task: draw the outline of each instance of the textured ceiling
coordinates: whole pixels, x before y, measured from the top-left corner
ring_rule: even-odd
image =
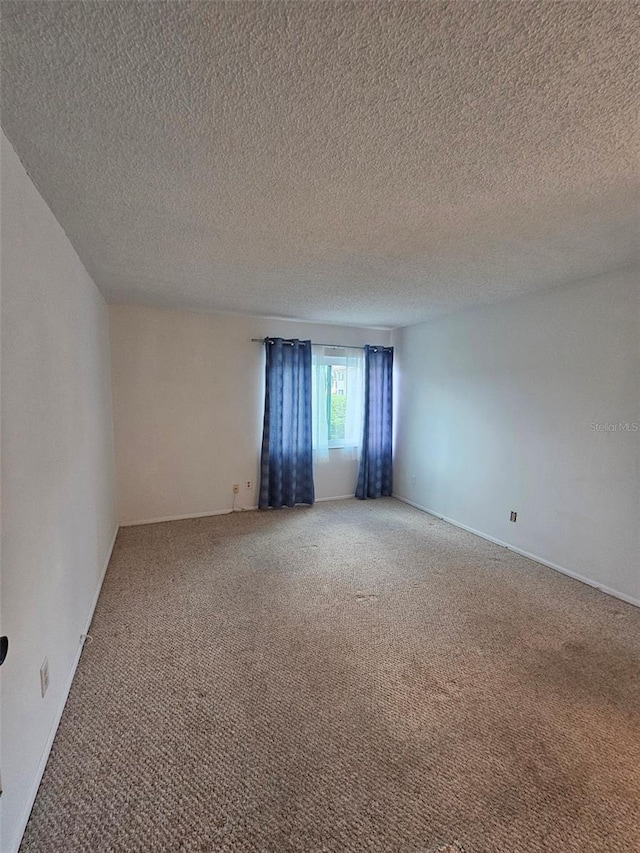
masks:
[[[632,264],[638,240],[639,5],[626,2],[368,2],[2,2],[2,126],[107,300],[383,326],[405,325],[450,310],[584,278]]]

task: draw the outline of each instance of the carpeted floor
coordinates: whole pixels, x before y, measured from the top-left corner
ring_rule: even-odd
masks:
[[[472,853],[629,853],[640,850],[640,611],[391,499],[365,502],[344,501],[279,512],[255,512],[122,529],[119,536],[86,646],[21,849],[23,853],[95,853],[123,851],[219,851],[223,853],[430,853],[441,848]]]

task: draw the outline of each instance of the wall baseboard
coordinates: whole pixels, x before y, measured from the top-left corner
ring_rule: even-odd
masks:
[[[68,697],[97,603],[115,544],[119,528],[116,525],[93,600],[80,640],[63,693],[62,699],[53,721],[36,771],[31,789],[18,824],[16,836],[5,853],[18,853],[19,848],[29,819],[52,747]]]
[[[577,573],[564,567],[491,536],[446,516],[434,510],[419,504],[399,494],[394,493],[393,497],[426,513],[502,547],[590,586],[606,594],[640,608],[640,600]]]
[[[252,511],[258,509],[257,504],[249,507],[237,507],[233,509],[220,510],[161,517],[140,520],[120,522],[120,527],[125,527],[151,524],[216,516],[240,512]],[[320,502],[350,499],[355,498],[355,494],[333,496],[321,498],[316,498],[316,503]]]
[[[316,498],[316,503],[321,502],[341,500],[351,499],[355,499],[355,493],[344,495],[320,498]]]
[[[120,522],[120,527],[136,526],[174,521],[184,520],[229,514],[235,511],[241,511],[241,507],[235,510],[229,509],[209,511],[198,513],[189,513],[181,515],[165,516],[139,520]],[[254,509],[252,507],[246,509]]]

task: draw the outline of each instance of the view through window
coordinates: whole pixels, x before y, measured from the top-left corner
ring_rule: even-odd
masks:
[[[327,375],[330,382],[330,401],[328,427],[329,441],[343,441],[345,437],[346,399],[346,365],[332,363],[328,368]]]
[[[343,447],[358,447],[361,441],[363,394],[364,357],[362,351],[357,348],[343,349],[315,346],[313,350],[313,388],[314,449],[322,452],[328,448]]]

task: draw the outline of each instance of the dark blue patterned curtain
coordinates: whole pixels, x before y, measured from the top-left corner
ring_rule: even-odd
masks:
[[[366,345],[364,349],[365,353],[365,402],[363,440],[356,492],[356,497],[361,499],[392,495],[392,394],[393,348]]]
[[[312,352],[311,341],[287,340],[280,338],[269,338],[265,340],[266,352],[266,386],[259,504],[260,508],[314,504],[313,464],[311,420],[311,375]]]

